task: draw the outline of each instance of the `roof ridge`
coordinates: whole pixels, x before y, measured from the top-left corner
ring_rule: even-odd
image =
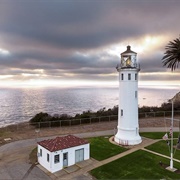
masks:
[[[60,137],[56,137],[55,139],[52,139],[53,144],[51,150],[52,151],[54,151],[56,146],[57,141],[58,143],[58,138]]]
[[[65,136],[59,137],[57,136],[56,138],[52,139],[45,140],[40,142],[38,142],[38,144],[50,151],[52,152],[73,147],[85,144],[86,144],[90,143],[86,140],[73,135],[67,135]]]

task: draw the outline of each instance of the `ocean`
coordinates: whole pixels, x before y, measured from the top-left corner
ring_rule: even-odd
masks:
[[[118,87],[108,88],[89,88],[29,88],[0,88],[0,127],[6,126],[12,124],[28,121],[34,116],[38,113],[42,112],[46,112],[52,115],[55,114],[65,114],[74,115],[88,110],[95,111],[105,107],[107,109],[112,108],[118,104]],[[179,86],[167,88],[168,87],[139,87],[139,106],[160,106],[164,102],[173,97],[176,93],[180,91]]]

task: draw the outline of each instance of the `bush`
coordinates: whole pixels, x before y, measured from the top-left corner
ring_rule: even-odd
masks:
[[[52,118],[51,117],[48,113],[39,112],[41,113],[36,114],[35,117],[33,117],[30,121],[31,123],[42,122],[48,121]]]

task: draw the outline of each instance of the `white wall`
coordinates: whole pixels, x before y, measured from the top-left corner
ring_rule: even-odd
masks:
[[[119,72],[119,103],[118,122],[118,131],[115,137],[115,141],[118,143],[122,144],[126,144],[128,143],[129,145],[138,144],[141,142],[141,138],[139,135],[139,131],[138,112],[138,77],[136,81],[135,78],[135,74],[138,74],[138,69],[129,69],[125,68],[127,69],[120,69]],[[128,80],[128,74],[131,74],[131,80]],[[121,74],[123,74],[124,79],[122,80],[121,78]],[[121,116],[121,110],[123,110],[123,116]],[[135,96],[135,92],[137,92],[137,97]]]
[[[63,169],[63,153],[69,152],[68,153],[68,166],[74,165],[75,163],[75,151],[79,149],[84,149],[84,160],[86,160],[90,158],[90,146],[89,144],[86,144],[82,145],[66,149],[57,151],[56,152],[52,152],[47,151],[46,149],[39,145],[38,146],[38,151],[40,154],[40,147],[42,150],[42,154],[43,156],[38,158],[38,162],[49,171],[53,173],[62,169]],[[54,164],[54,156],[59,154],[60,155],[60,159],[59,163]],[[49,152],[50,156],[50,160],[51,161],[47,162],[47,153]]]
[[[40,164],[49,171],[51,172],[52,166],[53,160],[52,162],[51,152],[50,152],[46,149],[38,144],[38,154],[40,155],[40,149],[42,149],[42,156],[40,156],[36,157],[38,158],[39,165]],[[49,162],[47,162],[47,152],[49,155]]]

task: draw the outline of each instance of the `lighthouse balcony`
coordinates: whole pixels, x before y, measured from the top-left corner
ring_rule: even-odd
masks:
[[[132,63],[127,65],[128,64],[126,64],[120,63],[122,64],[117,64],[116,68],[117,70],[124,69],[140,69],[140,65],[136,63]]]

